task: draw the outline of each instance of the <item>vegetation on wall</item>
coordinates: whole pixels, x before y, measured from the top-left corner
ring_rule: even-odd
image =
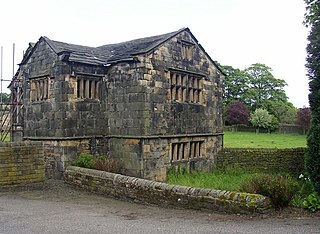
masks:
[[[74,160],[73,165],[86,168],[99,170],[111,172],[116,173],[120,171],[120,164],[117,160],[104,157],[105,156],[94,156],[90,154],[88,154],[82,153],[81,155]]]

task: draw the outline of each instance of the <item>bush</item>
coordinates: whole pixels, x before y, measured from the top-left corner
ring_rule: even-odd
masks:
[[[103,157],[104,156],[100,156],[94,159],[95,165],[95,169],[98,170],[106,171],[116,173],[120,171],[120,164],[117,160]]]
[[[319,193],[320,195],[320,120],[319,122],[318,120],[319,124],[318,126],[313,126],[312,124],[308,134],[307,141],[308,148],[305,157],[305,163],[308,174],[309,177],[313,185],[314,191]],[[320,118],[320,110],[319,112],[319,120]]]
[[[311,193],[308,197],[307,196],[303,202],[304,209],[305,208],[306,208],[312,211],[313,212],[317,211],[316,210],[320,209],[320,195],[315,192]]]
[[[94,157],[93,155],[89,154],[82,153],[79,157],[75,159],[73,165],[81,167],[99,170],[111,172],[116,173],[120,171],[120,167],[121,167],[120,163],[116,160],[114,159],[110,159],[103,156]]]
[[[304,208],[303,201],[304,203],[305,198],[313,192],[313,187],[309,179],[304,177],[301,173],[302,177],[301,178],[299,177],[301,180],[299,184],[299,191],[296,193],[291,202],[292,205],[296,207],[303,208]]]
[[[75,159],[73,164],[76,166],[80,167],[89,168],[93,169],[95,165],[94,159],[92,155],[90,154],[81,153],[79,157]]]
[[[273,205],[276,209],[280,209],[288,206],[291,200],[297,191],[298,189],[298,183],[289,176],[275,175],[267,175],[263,176],[255,177],[250,180],[242,185],[241,186],[241,191],[251,193],[255,193],[263,195],[269,197]]]

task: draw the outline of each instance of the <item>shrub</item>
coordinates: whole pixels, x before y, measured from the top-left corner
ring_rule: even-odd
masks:
[[[257,128],[258,131],[260,129],[258,128],[263,128],[268,129],[273,125],[271,125],[273,117],[273,116],[269,114],[267,110],[259,108],[260,109],[256,109],[252,114],[251,113],[250,120],[253,126]]]
[[[288,205],[298,189],[298,183],[289,176],[275,175],[266,175],[262,176],[256,177],[241,185],[241,191],[251,193],[255,193],[263,195],[269,197],[273,205],[276,209],[280,209],[286,207]]]
[[[296,193],[291,202],[292,205],[296,207],[304,208],[303,201],[304,203],[305,198],[313,192],[313,187],[311,182],[309,179],[305,177],[301,174],[298,178],[302,181],[299,182],[299,191]]]
[[[312,211],[313,212],[314,212],[319,209],[320,209],[320,195],[315,192],[311,193],[308,197],[307,196],[303,202],[303,206],[308,209]]]
[[[119,162],[117,160],[113,159],[107,158],[103,156],[94,157],[93,155],[89,154],[82,153],[79,157],[75,159],[73,165],[81,167],[99,170],[117,173],[118,172],[120,171],[121,166]]]
[[[311,113],[311,124],[310,129],[308,135],[308,148],[306,156],[305,155],[306,168],[308,172],[315,191],[320,195],[320,101],[320,68],[319,64],[320,58],[320,19],[320,12],[319,1],[310,1],[305,0],[307,10],[305,15],[305,19],[304,23],[310,30],[308,37],[309,42],[307,46],[307,62],[306,66],[308,70],[309,82],[309,102]]]
[[[94,168],[95,165],[93,156],[90,154],[81,153],[79,157],[75,159],[73,164],[76,166],[87,168],[92,168],[90,169]]]
[[[320,121],[319,120],[319,125],[315,126],[311,125],[310,131],[309,131],[307,139],[307,143],[308,147],[305,156],[305,162],[306,168],[308,172],[308,175],[313,185],[314,191],[320,193]],[[320,114],[319,112],[319,116],[320,118]]]
[[[100,156],[94,159],[95,165],[95,169],[105,171],[116,173],[120,171],[120,166],[121,168],[119,161],[118,161],[114,159],[106,158],[102,156]]]
[[[226,124],[229,125],[239,125],[241,124],[248,125],[249,121],[249,118],[250,114],[248,108],[245,104],[240,101],[232,101],[234,102],[230,103],[226,111]]]

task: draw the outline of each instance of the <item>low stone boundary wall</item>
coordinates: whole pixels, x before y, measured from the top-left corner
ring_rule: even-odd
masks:
[[[43,148],[42,143],[38,142],[0,142],[0,186],[32,183],[39,182],[43,182],[45,178],[44,160],[43,153]]]
[[[262,213],[266,211],[270,208],[270,200],[262,195],[234,192],[223,191],[217,190],[174,185],[158,182],[101,171],[71,166],[65,171],[65,179],[66,183],[97,193],[111,197],[123,199],[146,204],[153,204],[161,206],[177,207],[195,209],[201,209],[224,212],[231,213],[251,213],[255,212]]]
[[[267,172],[283,172],[290,173],[294,175],[299,175],[300,173],[304,173],[304,155],[307,148],[289,148],[285,149],[269,148],[225,148],[217,154],[216,165],[219,168],[223,167],[234,166],[245,169],[250,171]]]

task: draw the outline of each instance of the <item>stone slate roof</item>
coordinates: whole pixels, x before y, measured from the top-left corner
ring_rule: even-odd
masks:
[[[161,44],[170,39],[179,33],[185,30],[189,30],[188,28],[184,28],[177,31],[161,35],[137,39],[120,43],[114,44],[105,45],[98,47],[92,47],[70,44],[62,42],[55,41],[45,37],[39,38],[45,40],[53,50],[59,55],[63,55],[65,60],[69,61],[95,65],[105,65],[119,62],[120,61],[132,61],[135,55],[147,53]]]

